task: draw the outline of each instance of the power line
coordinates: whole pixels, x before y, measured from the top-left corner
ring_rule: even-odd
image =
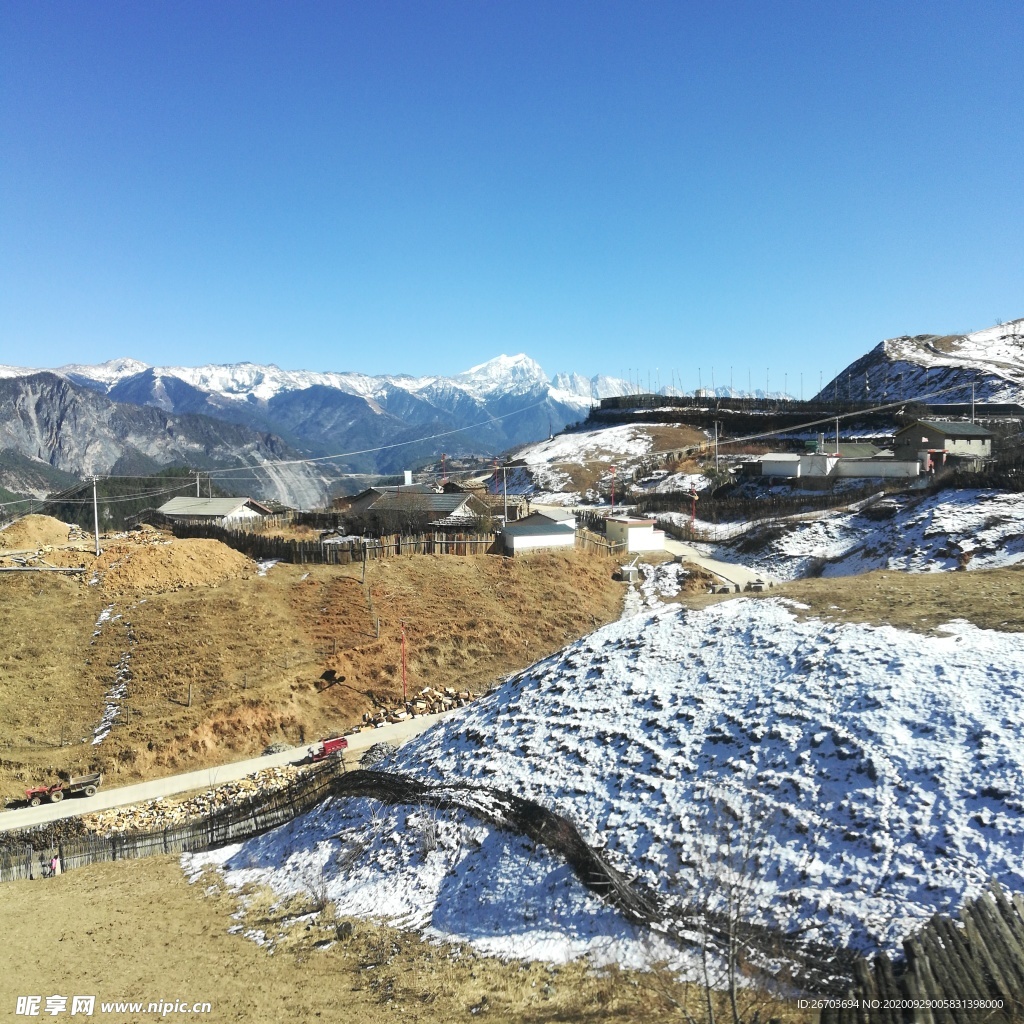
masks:
[[[370,454],[425,442],[490,425],[501,420],[514,416],[546,404],[546,399],[515,411],[462,427],[402,442],[397,442],[364,449],[324,456],[299,459],[265,462],[254,465],[242,465],[231,469],[204,471],[204,475],[220,478],[243,469],[255,470],[296,465],[311,465],[364,454]]]

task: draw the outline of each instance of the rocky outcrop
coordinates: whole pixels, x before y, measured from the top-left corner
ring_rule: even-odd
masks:
[[[155,407],[117,403],[92,390],[80,387],[53,373],[43,372],[23,377],[0,379],[0,450],[7,449],[37,463],[81,478],[121,471],[127,462],[133,468],[178,465],[207,469],[247,466],[253,474],[244,482],[249,493],[305,507],[321,504],[326,497],[328,480],[321,472],[303,465],[259,469],[262,465],[301,458],[301,454],[276,435],[196,414],[173,415]]]

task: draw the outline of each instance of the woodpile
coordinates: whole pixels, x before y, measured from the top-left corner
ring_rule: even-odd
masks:
[[[162,798],[142,804],[108,810],[85,816],[82,821],[89,832],[106,836],[134,832],[143,832],[186,824],[201,816],[217,812],[240,803],[257,795],[278,791],[292,783],[303,771],[297,766],[283,766],[265,770],[232,782],[181,798]]]
[[[468,705],[480,695],[468,690],[458,691],[450,687],[439,690],[428,686],[422,689],[419,695],[401,705],[391,706],[379,706],[372,711],[364,713],[362,728],[379,728],[386,724],[400,722],[412,717],[437,714]]]

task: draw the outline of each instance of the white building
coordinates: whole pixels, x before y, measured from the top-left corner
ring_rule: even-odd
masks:
[[[536,512],[504,527],[502,537],[506,553],[513,555],[536,549],[574,547],[575,543],[576,520],[572,513],[561,510],[550,510],[542,512]]]
[[[636,518],[625,516],[613,516],[606,519],[606,537],[610,544],[626,544],[626,552],[664,551],[665,533],[655,529],[655,520]]]

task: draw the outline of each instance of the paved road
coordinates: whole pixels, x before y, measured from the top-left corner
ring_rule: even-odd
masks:
[[[721,561],[704,555],[690,545],[667,537],[665,543],[665,550],[687,561],[695,563],[733,586],[739,586],[741,590],[749,583],[760,581],[767,585],[779,582],[775,578],[765,573],[752,570],[740,564]]]
[[[109,789],[103,788],[92,798],[67,797],[64,801],[0,813],[0,832],[29,828],[57,820],[204,789],[243,778],[256,772],[295,763],[305,757],[308,747],[298,747],[287,751],[127,786]],[[458,711],[450,711],[439,715],[420,716],[398,723],[360,732],[348,737],[349,744],[346,754],[346,763],[353,767],[357,762],[359,754],[375,743],[386,742],[398,745]]]

